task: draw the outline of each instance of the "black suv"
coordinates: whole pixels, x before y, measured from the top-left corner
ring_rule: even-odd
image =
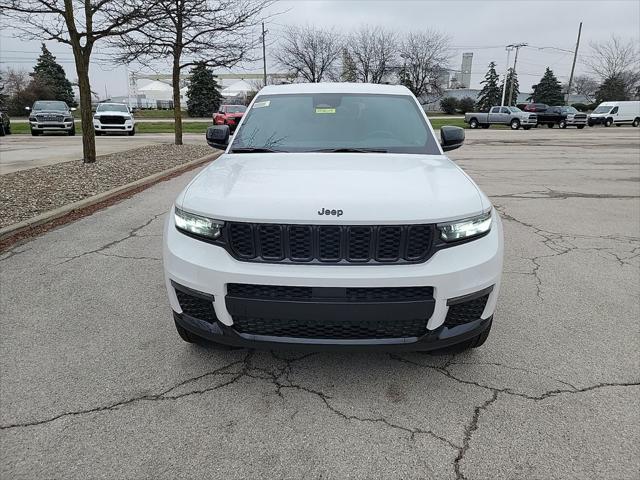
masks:
[[[71,136],[75,135],[75,125],[72,113],[76,108],[70,108],[64,101],[46,100],[39,100],[34,103],[32,108],[26,107],[26,110],[30,111],[29,120],[31,133],[34,137],[44,132],[53,131],[64,132]]]

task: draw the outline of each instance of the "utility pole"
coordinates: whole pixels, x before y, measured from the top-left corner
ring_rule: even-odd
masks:
[[[265,38],[267,31],[265,31],[265,26],[263,21],[262,24],[262,40],[263,62],[263,82],[265,87],[267,84],[267,78],[266,57],[266,47]]]
[[[582,22],[580,22],[576,45],[574,52],[574,56],[570,75],[567,90],[566,105],[569,105],[569,100],[574,73],[578,50],[580,41],[582,25]]]
[[[514,48],[514,44],[506,46],[507,54],[507,59],[504,78],[503,85],[502,93],[501,106],[504,106],[506,89],[506,82],[509,66],[510,53],[513,48]]]
[[[523,47],[528,45],[525,43],[515,44],[514,46],[516,50],[513,69],[512,71],[512,75],[509,87],[509,91],[508,102],[510,106],[512,97],[513,91],[513,89],[514,77],[516,73],[516,69],[518,57],[519,50],[522,46]],[[517,99],[515,99],[514,103],[517,103]]]

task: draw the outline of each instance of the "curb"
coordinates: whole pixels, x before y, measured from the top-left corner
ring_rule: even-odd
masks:
[[[193,169],[218,157],[223,152],[217,152],[148,176],[127,184],[46,212],[26,220],[8,226],[0,229],[0,241],[3,243],[11,237],[20,235],[27,231],[54,221],[55,220],[68,215],[88,208],[100,203],[107,203],[116,197],[125,197],[127,193],[131,192],[136,193],[154,184],[186,172]]]

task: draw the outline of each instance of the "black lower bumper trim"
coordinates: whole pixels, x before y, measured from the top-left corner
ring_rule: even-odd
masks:
[[[175,320],[179,325],[200,337],[213,342],[233,346],[267,350],[278,349],[301,350],[324,350],[328,349],[355,350],[367,349],[380,350],[428,351],[445,348],[465,341],[475,337],[488,328],[492,321],[492,317],[485,319],[480,319],[461,325],[453,327],[442,326],[420,337],[408,338],[351,340],[291,338],[244,334],[238,332],[231,326],[225,325],[218,321],[214,323],[209,323],[186,315],[173,312]]]

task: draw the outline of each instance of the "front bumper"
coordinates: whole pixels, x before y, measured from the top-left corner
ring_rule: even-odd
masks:
[[[586,117],[578,118],[567,117],[565,121],[566,121],[567,126],[575,126],[586,125],[587,123],[587,119]]]
[[[493,213],[494,224],[490,233],[476,240],[438,251],[425,263],[406,265],[296,265],[242,262],[235,259],[223,248],[186,236],[175,229],[172,209],[165,224],[163,254],[166,285],[171,306],[180,325],[198,335],[218,342],[236,345],[269,346],[274,343],[280,344],[354,346],[383,346],[419,349],[435,349],[463,341],[480,333],[488,324],[493,315],[500,285],[503,257],[503,238],[502,225],[497,212]],[[342,288],[357,287],[433,287],[433,305],[425,310],[426,328],[423,335],[408,341],[392,341],[368,340],[346,341],[331,340],[313,341],[292,338],[278,339],[240,336],[233,328],[234,321],[227,304],[227,285],[232,283],[266,285]],[[475,321],[452,328],[443,326],[449,310],[447,300],[472,294],[492,287],[483,311]],[[173,283],[212,296],[216,319],[214,323],[203,322],[183,314]]]
[[[94,128],[96,131],[107,132],[128,132],[134,130],[134,124],[131,120],[127,120],[124,124],[104,124],[98,121],[94,121]]]
[[[38,131],[71,131],[74,126],[74,122],[49,123],[47,122],[29,122],[31,130]]]
[[[587,122],[589,126],[595,125],[604,124],[606,120],[606,117],[595,117],[589,116]]]

